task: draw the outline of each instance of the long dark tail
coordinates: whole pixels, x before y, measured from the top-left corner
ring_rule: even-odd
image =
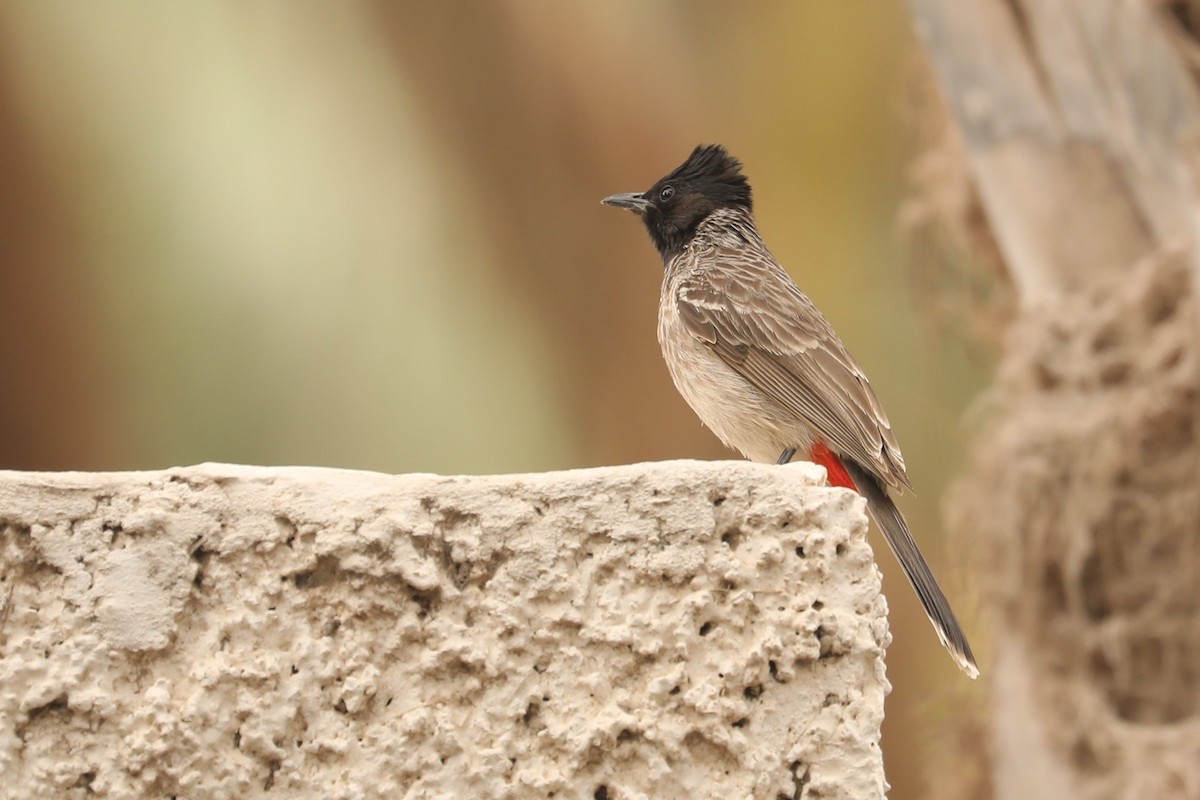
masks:
[[[849,459],[841,460],[860,493],[866,498],[868,510],[877,523],[906,576],[916,592],[939,638],[959,667],[972,679],[978,678],[979,672],[969,644],[945,596],[940,588],[910,531],[905,519],[880,482],[874,475]]]

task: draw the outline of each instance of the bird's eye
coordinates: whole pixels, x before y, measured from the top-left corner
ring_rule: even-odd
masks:
[[[674,188],[669,185],[663,187],[660,191],[659,195],[661,201],[668,201],[672,199],[675,193]]]

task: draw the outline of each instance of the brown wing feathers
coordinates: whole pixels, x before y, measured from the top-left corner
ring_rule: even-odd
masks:
[[[710,346],[716,355],[758,389],[822,433],[831,449],[864,465],[887,485],[911,487],[887,420],[871,388],[821,314],[798,290],[785,292],[771,291],[749,274],[745,280],[765,290],[755,294],[755,305],[769,313],[760,313],[740,303],[734,294],[723,292],[700,280],[685,281],[676,299],[679,317],[693,334]],[[792,322],[784,329],[772,320]],[[812,321],[803,331],[797,321]]]

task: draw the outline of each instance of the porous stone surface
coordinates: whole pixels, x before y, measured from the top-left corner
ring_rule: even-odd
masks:
[[[396,476],[339,470],[208,465],[142,473],[0,473],[0,792],[4,798],[724,798],[878,798],[885,793],[879,735],[887,689],[882,653],[889,636],[861,500],[851,492],[825,487],[821,469],[807,464],[776,467],[739,462],[668,462],[556,473],[486,477]]]

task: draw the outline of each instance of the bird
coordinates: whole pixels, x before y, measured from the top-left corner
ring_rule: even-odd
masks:
[[[858,491],[919,598],[939,638],[961,670],[974,680],[980,674],[967,638],[910,531],[907,521],[888,492],[912,490],[901,451],[883,408],[867,378],[829,322],[765,245],[754,218],[751,188],[740,163],[722,145],[698,145],[684,162],[644,192],[614,194],[600,201],[605,205],[631,211],[640,217],[664,264],[657,330],[661,350],[675,387],[697,415],[725,444],[755,462],[786,464],[798,453],[825,467],[830,485]]]

